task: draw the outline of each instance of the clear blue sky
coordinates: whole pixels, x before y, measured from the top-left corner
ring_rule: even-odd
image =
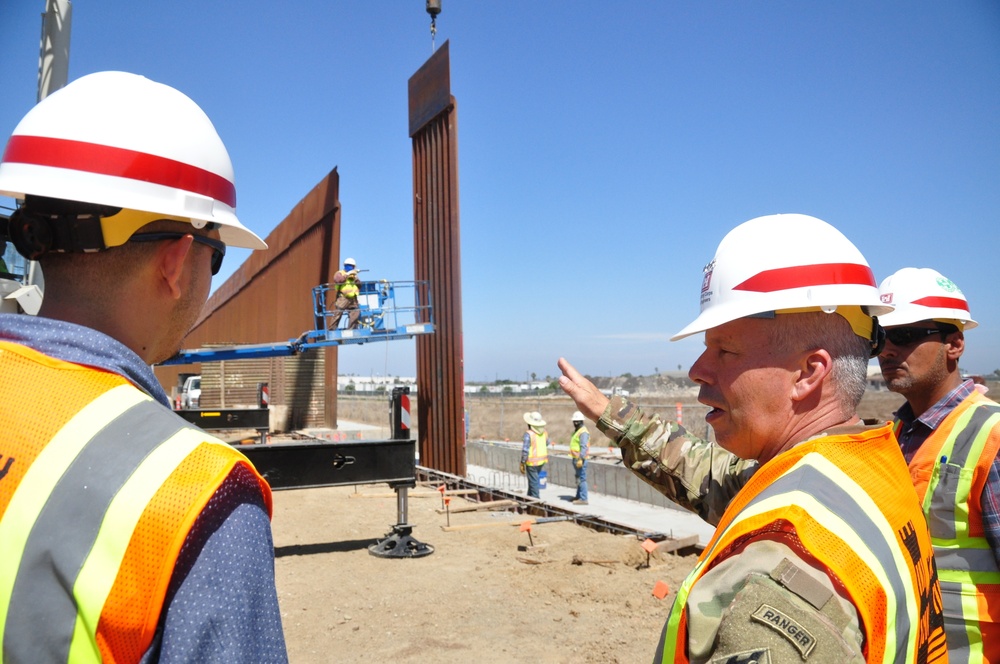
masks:
[[[701,351],[701,335],[671,344],[667,339],[697,315],[701,270],[726,232],[746,219],[775,212],[803,212],[831,222],[859,246],[879,279],[904,266],[934,267],[960,284],[981,327],[968,333],[964,368],[980,373],[1000,368],[1000,304],[997,259],[1000,248],[1000,3],[983,0],[959,2],[644,2],[443,0],[436,43],[451,42],[452,91],[458,100],[465,364],[467,381],[557,374],[556,359],[564,354],[587,374],[687,369]],[[407,127],[407,80],[432,53],[425,0],[264,2],[80,0],[74,3],[70,79],[107,68],[131,71],[177,87],[205,108],[228,147],[236,169],[240,218],[264,237],[331,168],[340,169],[344,251],[379,278],[412,279],[411,153]],[[36,98],[40,0],[15,0],[0,4],[0,129],[6,137]],[[413,374],[413,342],[342,348],[339,361],[343,373]],[[216,286],[246,257],[235,249]]]

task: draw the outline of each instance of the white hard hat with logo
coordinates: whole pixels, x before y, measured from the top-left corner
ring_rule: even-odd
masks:
[[[695,320],[671,338],[677,340],[744,317],[772,313],[818,310],[839,313],[849,320],[859,337],[872,335],[871,316],[879,316],[893,309],[881,303],[873,273],[863,255],[839,230],[818,218],[801,214],[778,214],[755,218],[741,224],[728,233],[719,244],[714,258],[704,270],[701,292],[701,313]]]
[[[928,268],[917,268],[907,267],[900,270],[882,281],[879,288],[883,303],[894,305],[895,309],[889,314],[880,317],[880,323],[885,326],[898,326],[926,320],[933,320],[954,324],[961,329],[970,330],[979,324],[971,318],[970,309],[966,298],[956,284],[935,270]]]
[[[584,415],[578,410],[573,413],[571,417],[571,421],[576,422],[581,422],[585,420]]]
[[[161,218],[188,222],[197,228],[216,223],[225,245],[266,250],[266,244],[235,217],[236,197],[233,169],[229,154],[209,118],[194,101],[175,89],[134,74],[110,71],[83,76],[39,102],[18,124],[8,142],[0,164],[0,193],[16,198],[36,197],[118,208],[123,212],[103,214],[100,225],[106,247],[121,245],[142,225]]]

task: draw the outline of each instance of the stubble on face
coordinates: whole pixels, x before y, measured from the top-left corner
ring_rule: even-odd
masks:
[[[948,378],[946,346],[942,343],[926,342],[914,347],[907,353],[896,358],[879,358],[881,368],[888,390],[906,396],[919,391],[932,390]]]

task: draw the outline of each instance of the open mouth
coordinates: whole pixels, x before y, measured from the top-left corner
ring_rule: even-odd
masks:
[[[725,411],[721,408],[713,405],[706,401],[699,399],[699,402],[706,406],[710,407],[706,415],[706,421],[716,418],[724,414]]]

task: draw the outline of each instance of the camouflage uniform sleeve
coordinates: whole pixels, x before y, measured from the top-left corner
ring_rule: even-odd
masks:
[[[863,634],[856,609],[848,600],[837,593],[829,576],[800,558],[795,550],[784,543],[771,540],[754,541],[739,554],[725,559],[703,575],[693,587],[687,599],[688,617],[688,654],[692,662],[768,661],[773,664],[809,661],[813,664],[859,664],[863,662]]]
[[[710,442],[691,435],[677,423],[663,420],[657,414],[647,415],[637,406],[620,396],[614,396],[597,423],[597,428],[620,447],[624,464],[667,498],[698,514],[710,524],[717,525],[727,506],[757,468],[756,461],[741,459]]]

